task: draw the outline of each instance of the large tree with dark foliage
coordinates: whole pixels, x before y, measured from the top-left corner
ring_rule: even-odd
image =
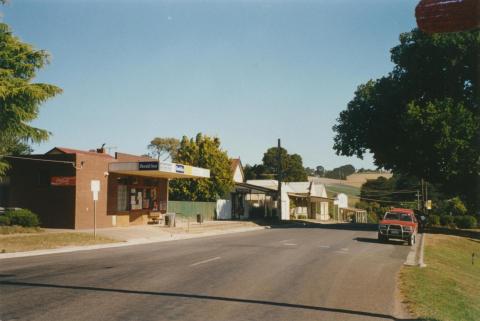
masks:
[[[25,154],[31,151],[28,143],[38,143],[46,140],[50,135],[49,131],[31,126],[30,122],[38,117],[40,104],[60,93],[61,89],[53,85],[41,83],[33,83],[36,72],[47,64],[49,56],[45,51],[36,49],[29,44],[23,42],[13,34],[8,25],[0,22],[0,177],[5,174],[8,164],[1,155],[14,155]]]
[[[376,80],[371,80],[359,86],[354,97],[349,103],[346,110],[341,112],[334,130],[336,134],[334,148],[339,155],[362,157],[368,151],[373,153],[375,164],[383,168],[425,179],[440,186],[448,195],[459,195],[466,201],[471,210],[479,211],[480,207],[480,132],[479,75],[480,31],[427,35],[416,29],[400,35],[400,44],[391,50],[391,58],[395,66],[389,74]]]
[[[246,180],[265,179],[275,179],[274,174],[270,173],[268,173],[266,168],[263,164],[259,164],[251,165],[247,164],[244,168],[244,172],[245,178]]]
[[[344,165],[333,169],[333,170],[325,172],[325,177],[330,178],[337,179],[346,180],[348,176],[354,173],[355,173],[355,168],[353,165],[347,164],[349,165]]]
[[[281,163],[282,173],[282,180],[287,182],[300,181],[307,181],[307,173],[303,165],[302,157],[297,154],[289,154],[287,150],[283,148],[280,149],[280,163],[279,162],[278,147],[272,147],[267,150],[264,154],[262,161],[265,168],[268,173],[273,173],[278,174],[279,164]]]

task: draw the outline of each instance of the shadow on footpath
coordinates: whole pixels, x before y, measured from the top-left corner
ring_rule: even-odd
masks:
[[[286,308],[310,310],[318,311],[362,316],[374,318],[381,318],[397,321],[421,321],[421,319],[399,319],[390,315],[368,312],[343,309],[322,307],[289,303],[276,302],[272,301],[259,300],[236,298],[202,295],[178,293],[166,292],[140,291],[136,290],[118,289],[82,286],[49,284],[24,282],[6,281],[0,281],[0,285],[4,285],[22,287],[36,287],[74,290],[91,291],[110,293],[114,293],[133,294],[155,296],[172,297],[192,299],[206,300],[252,304],[274,306]],[[429,321],[434,321],[436,320],[429,319]]]

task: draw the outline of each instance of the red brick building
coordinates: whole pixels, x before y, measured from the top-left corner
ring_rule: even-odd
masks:
[[[103,149],[95,151],[84,151],[57,147],[42,155],[31,155],[8,159],[11,166],[4,186],[0,206],[27,208],[38,214],[43,226],[48,227],[80,229],[93,228],[94,223],[93,212],[94,203],[91,188],[92,179],[101,183],[96,206],[96,227],[126,226],[137,224],[147,224],[151,212],[166,213],[168,206],[168,184],[170,179],[195,178],[210,178],[210,170],[180,164],[159,162],[152,158],[119,153],[115,153],[115,157],[105,153]]]

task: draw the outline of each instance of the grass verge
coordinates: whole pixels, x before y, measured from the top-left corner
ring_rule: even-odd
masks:
[[[425,320],[452,321],[470,321],[479,320],[480,312],[480,240],[456,236],[436,234],[437,235],[427,234],[425,242],[425,262],[428,266],[424,268],[403,266],[400,276],[400,289],[409,310],[415,316]],[[475,253],[476,260],[472,266],[472,253]]]
[[[16,234],[31,233],[39,233],[45,231],[38,227],[32,227],[12,226],[0,226],[0,235]]]
[[[0,252],[5,253],[28,251],[46,249],[50,249],[68,246],[81,246],[99,244],[119,242],[116,240],[99,236],[94,240],[93,234],[81,233],[76,232],[74,233],[49,233],[26,235],[6,235],[0,236]]]

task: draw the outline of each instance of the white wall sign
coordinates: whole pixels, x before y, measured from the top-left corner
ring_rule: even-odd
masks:
[[[98,200],[98,193],[100,190],[100,181],[98,180],[91,180],[91,190],[93,194],[93,200],[96,201]]]
[[[100,190],[100,181],[98,180],[91,180],[91,191],[94,192],[99,192]]]

